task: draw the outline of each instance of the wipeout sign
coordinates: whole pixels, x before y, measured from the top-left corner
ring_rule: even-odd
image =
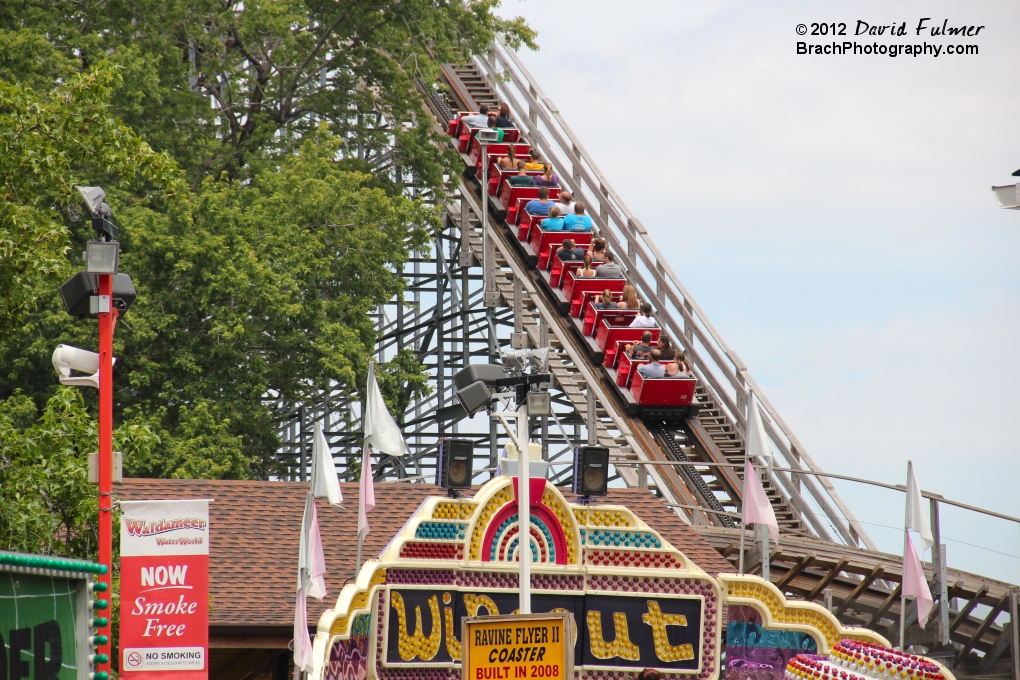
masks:
[[[208,570],[210,532],[209,525],[208,500],[121,501],[120,672],[134,678],[152,678],[156,680],[194,679],[207,676],[209,587]]]

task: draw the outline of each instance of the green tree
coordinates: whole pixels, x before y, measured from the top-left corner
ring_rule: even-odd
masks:
[[[484,51],[497,33],[513,45],[533,44],[534,34],[521,19],[498,18],[496,0],[350,0],[139,0],[128,4],[104,0],[16,0],[0,4],[0,413],[0,481],[12,505],[0,518],[0,532],[12,547],[58,549],[44,535],[64,526],[60,541],[71,554],[88,554],[88,488],[80,484],[85,449],[93,450],[96,394],[58,388],[48,358],[58,342],[95,349],[96,322],[71,320],[63,311],[57,289],[82,263],[80,254],[91,233],[72,190],[75,184],[102,185],[122,229],[122,271],[133,276],[139,300],[117,324],[115,381],[118,442],[128,475],[240,478],[273,474],[277,428],[266,395],[299,402],[329,387],[357,391],[377,340],[370,313],[402,292],[400,269],[414,250],[425,248],[438,219],[433,203],[460,162],[455,153],[437,151],[438,133],[422,103],[421,90],[435,87],[441,64]],[[409,350],[378,368],[379,381],[390,408],[399,414],[427,388],[424,368]],[[51,456],[47,473],[66,477],[63,501],[30,467]],[[45,491],[42,499],[30,497],[33,483]],[[58,459],[78,467],[57,470]]]
[[[97,506],[94,487],[87,480],[88,453],[97,450],[96,418],[88,413],[80,392],[74,388],[60,387],[40,412],[31,399],[19,392],[0,402],[0,549],[77,556],[95,555],[97,541]],[[127,456],[145,457],[158,443],[158,437],[148,428],[133,423],[115,430],[115,447]]]
[[[115,69],[108,67],[71,75],[67,82],[52,90],[40,92],[27,86],[0,81],[0,328],[16,322],[41,285],[58,282],[71,271],[66,255],[72,237],[63,217],[74,215],[76,201],[74,185],[97,175],[128,181],[139,180],[159,187],[164,194],[186,188],[173,162],[166,154],[158,154],[110,111],[109,101],[119,80]]]

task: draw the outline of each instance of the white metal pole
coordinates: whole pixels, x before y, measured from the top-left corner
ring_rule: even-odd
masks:
[[[906,561],[908,546],[908,531],[907,526],[909,505],[911,500],[908,493],[905,502],[903,539],[904,573],[901,579],[901,606],[899,624],[899,636],[900,650],[905,651],[904,641],[905,631],[906,607],[906,598],[904,585],[906,578]],[[912,473],[912,461],[908,461],[908,488]]]
[[[748,457],[745,454],[744,465],[744,484],[742,506],[741,508],[740,539],[738,565],[738,573],[743,575],[744,571],[745,530],[746,526],[744,519],[746,516],[747,492],[747,482],[750,466]]]
[[[530,436],[528,429],[528,415],[526,401],[519,406],[517,414],[517,437],[520,444],[518,458],[518,490],[519,535],[518,550],[520,567],[519,576],[519,610],[521,614],[531,614],[531,572],[530,507]]]
[[[766,581],[770,581],[770,535],[767,526],[761,526],[762,540],[762,576]],[[767,479],[771,481],[772,477],[773,458],[770,454],[768,461],[768,474]]]
[[[481,198],[481,212],[480,219],[483,243],[482,251],[483,281],[483,307],[495,307],[495,302],[490,300],[490,293],[494,288],[490,270],[495,266],[490,253],[490,238],[487,231],[488,179],[487,142],[478,138],[481,151],[482,167]]]

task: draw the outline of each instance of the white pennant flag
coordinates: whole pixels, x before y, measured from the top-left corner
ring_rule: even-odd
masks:
[[[326,497],[331,505],[338,505],[342,500],[342,494],[334,463],[320,423],[316,423],[313,439],[312,473],[309,491],[306,498],[299,541],[299,566],[294,626],[294,665],[308,674],[312,671],[312,646],[307,623],[307,596],[322,599],[327,593],[325,579],[326,567],[315,501],[315,497]]]
[[[321,423],[316,423],[313,440],[313,484],[312,489],[314,497],[325,497],[331,505],[338,505],[343,501],[343,497],[338,476]]]
[[[913,472],[912,461],[908,461],[908,476],[906,494],[906,502],[905,527],[915,531],[920,535],[922,543],[922,552],[935,544],[929,520],[929,516],[925,509],[925,504]]]
[[[375,362],[370,362],[364,406],[363,429],[365,442],[381,452],[394,456],[403,456],[406,451],[406,446],[399,428],[387,409],[375,376]]]

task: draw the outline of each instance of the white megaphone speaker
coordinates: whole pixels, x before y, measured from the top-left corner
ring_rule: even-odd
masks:
[[[98,389],[99,385],[99,354],[67,345],[58,345],[52,356],[52,362],[61,384],[73,386],[94,387]],[[89,374],[84,376],[71,376],[72,371]],[[117,361],[114,357],[113,362]]]

